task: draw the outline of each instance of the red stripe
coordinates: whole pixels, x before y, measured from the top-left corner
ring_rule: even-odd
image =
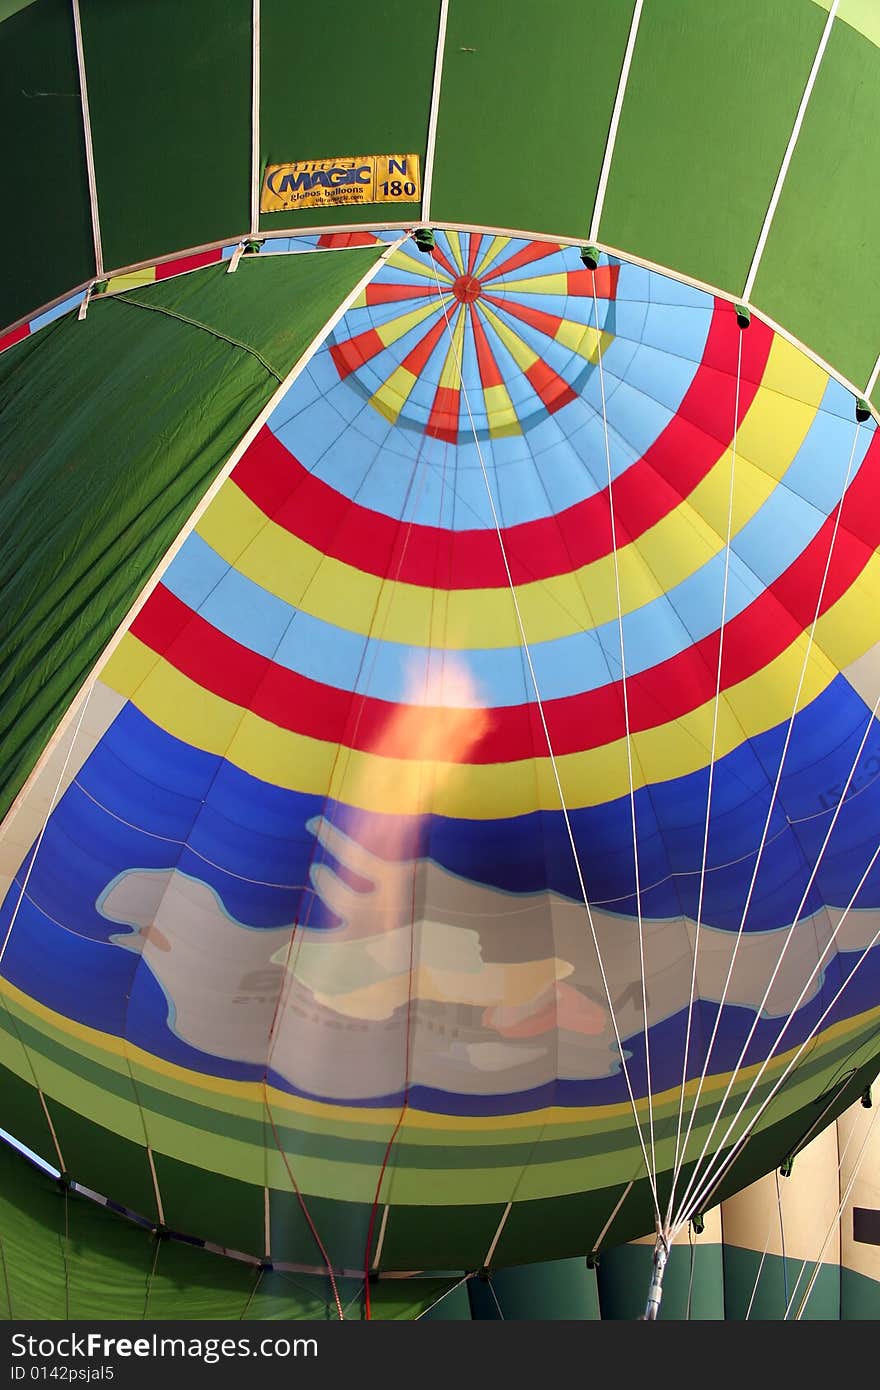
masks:
[[[479,314],[473,303],[469,306],[481,384],[484,389],[503,384],[503,378],[492,351]]]
[[[332,248],[367,246],[378,244],[379,238],[369,232],[351,232],[349,233],[340,233],[324,234],[319,237],[317,244],[321,249]]]
[[[469,253],[467,267],[467,274],[473,274],[477,259],[480,245],[482,240],[482,235],[473,233],[469,235]]]
[[[577,398],[576,392],[546,362],[539,358],[526,370],[525,375],[534,390],[549,411],[553,413]]]
[[[1,352],[26,338],[30,333],[30,325],[26,323],[0,337],[0,352]]]
[[[280,726],[324,741],[339,742],[346,734],[352,694],[311,680],[274,664],[220,633],[160,585],[132,624],[132,632],[198,684]],[[728,689],[756,673],[787,649],[812,623],[834,528],[833,513],[804,551],[772,586],[725,626],[722,690]],[[631,730],[636,733],[663,725],[714,698],[719,638],[717,631],[682,652],[626,680]],[[846,496],[822,604],[824,613],[852,586],[880,543],[880,435],[875,434],[865,459]],[[543,702],[553,750],[559,755],[601,746],[625,736],[621,683],[616,682],[592,691]],[[491,709],[489,730],[471,752],[467,762],[478,764],[521,761],[546,745],[535,704]],[[366,752],[388,738],[388,722],[398,704],[360,695],[364,703],[353,746]],[[450,715],[444,710],[425,709],[433,731]],[[406,758],[412,753],[409,745],[389,750],[389,755]]]
[[[367,305],[379,304],[407,299],[437,296],[438,292],[436,284],[423,286],[391,283],[383,281],[373,281],[366,288],[365,301]]]
[[[597,298],[615,299],[620,268],[618,265],[610,266],[601,266],[594,272],[587,268],[567,272],[568,295],[593,297],[594,291]]]
[[[457,443],[460,414],[460,389],[438,386],[432,406],[426,429],[428,435],[453,443]]]
[[[494,268],[480,277],[482,282],[486,283],[508,274],[522,266],[556,255],[562,249],[557,244],[534,242],[529,242],[527,245]]]
[[[485,297],[492,305],[536,329],[553,340],[563,320],[561,316],[553,315],[541,310],[496,296],[486,295]]]
[[[435,244],[431,254],[438,264],[454,279],[458,278],[460,273],[455,265],[454,266],[446,256],[439,244]]]
[[[614,482],[615,517],[619,542],[636,538],[677,508],[717,463],[730,442],[734,409],[736,360],[739,332],[731,305],[717,301],[701,363],[677,413],[647,451]],[[382,513],[358,506],[306,471],[267,428],[262,429],[232,474],[237,484],[266,514],[308,543],[365,572],[384,577],[388,553],[399,545],[400,522]],[[506,528],[503,534],[514,582],[520,584],[576,569],[611,553],[611,532],[607,488],[555,515]],[[452,589],[503,587],[508,583],[494,530],[461,530],[453,533],[438,528],[407,523],[408,542],[401,560],[400,581],[432,587],[438,562]],[[751,406],[766,363],[774,334],[756,318],[744,337],[739,422]],[[349,522],[323,541],[325,515],[344,510]]]
[[[222,260],[222,250],[218,248],[156,265],[155,270],[157,281],[211,265],[217,263]]]
[[[402,366],[417,376],[424,368],[446,330],[446,320],[441,310],[436,320],[425,334],[414,346],[403,360]]]
[[[331,345],[330,351],[338,372],[343,379],[379,353],[385,350],[385,345],[376,330],[369,329],[353,337]]]

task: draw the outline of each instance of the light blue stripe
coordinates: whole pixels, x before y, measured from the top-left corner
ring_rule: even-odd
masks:
[[[295,609],[228,567],[197,534],[190,537],[164,578],[168,588],[228,636],[320,682],[352,689],[364,656],[364,638],[312,617]],[[849,422],[821,411],[785,478],[735,539],[729,566],[727,620],[735,618],[803,552],[836,504],[844,480],[852,435]],[[623,618],[628,673],[634,674],[668,659],[715,630],[720,620],[725,562],[723,547],[709,562],[670,591]],[[616,619],[594,631],[530,645],[543,698],[558,698],[601,685],[619,673],[619,637]],[[461,654],[489,706],[512,704],[526,698],[520,649],[476,650]],[[393,702],[404,698],[410,668],[424,660],[423,649],[370,639],[365,662],[371,693]],[[864,427],[861,431],[852,476],[863,459],[874,430]],[[504,498],[503,469],[493,469],[492,483]],[[460,488],[455,507],[462,506]]]
[[[366,402],[365,392],[340,379],[327,347],[320,352],[270,419],[270,427],[304,465],[330,486],[368,508],[398,519],[416,458],[429,469],[442,471],[449,446],[421,436],[417,428],[393,427]],[[599,375],[567,349],[511,318],[509,324],[563,375],[570,378],[575,357],[576,374],[587,375],[583,398],[552,417],[492,330],[489,337],[516,410],[536,421],[525,434],[491,442],[492,461],[504,470],[499,492],[507,526],[531,521],[571,507],[606,485]],[[603,358],[613,478],[618,476],[651,445],[678,409],[704,348],[711,318],[710,297],[689,291],[671,305],[646,302],[643,296],[657,277],[632,267],[622,267],[618,288],[623,295],[630,284],[641,298],[614,306],[619,332]],[[456,472],[459,501],[452,524],[454,529],[493,526],[482,477],[470,477],[468,462],[460,457]],[[408,400],[404,416],[418,426],[427,422],[449,344],[444,334]],[[427,326],[419,324],[360,373],[365,388],[375,389],[423,336]],[[464,376],[477,429],[487,424],[475,354],[466,334]],[[336,333],[340,340],[400,314],[394,304],[373,311],[351,310]],[[420,490],[413,519],[424,525],[437,525],[437,492],[427,482]],[[561,308],[564,299],[537,295],[528,300]],[[570,312],[591,313],[590,302],[571,299]],[[567,438],[569,444],[562,468],[553,454]],[[536,463],[548,487],[535,487]],[[463,408],[460,427],[464,434],[470,423]],[[668,352],[652,347],[652,341],[668,342]],[[357,430],[357,449],[352,451],[352,430]],[[390,468],[384,464],[389,452],[395,456]],[[382,455],[370,465],[370,452]]]

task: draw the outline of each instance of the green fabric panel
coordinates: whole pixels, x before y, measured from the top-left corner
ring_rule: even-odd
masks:
[[[540,1241],[540,1248],[560,1259],[584,1255],[592,1249],[621,1196],[628,1179],[623,1178],[618,1186],[557,1198],[514,1202],[492,1259],[495,1267],[523,1264],[532,1259],[536,1241]],[[647,1180],[640,1180],[630,1191],[608,1235],[615,1244],[641,1235],[653,1227],[653,1204]],[[551,1236],[554,1242],[552,1252],[549,1247]]]
[[[875,0],[840,0],[836,18],[850,25],[861,33],[875,45],[880,46],[880,9]],[[831,9],[832,0],[812,0],[827,12]]]
[[[439,0],[385,0],[381,8],[363,5],[360,0],[337,0],[333,7],[292,5],[286,0],[261,0],[261,96],[260,129],[262,164],[363,154],[419,153],[423,174],[439,19]],[[279,228],[420,219],[419,203],[396,207],[387,204],[262,214],[261,227],[269,232]]]
[[[151,1275],[145,1315],[148,1319],[238,1319],[242,1317],[251,1299],[258,1271],[253,1265],[230,1259],[207,1250],[169,1239],[159,1241],[158,1255]]]
[[[159,1220],[146,1148],[93,1123],[49,1096],[47,1104],[58,1139],[67,1174],[75,1181],[152,1221]]]
[[[107,4],[105,0],[80,0],[104,265],[108,270],[246,232],[250,221],[251,0],[150,0],[149,5]]]
[[[671,1250],[665,1273],[660,1315],[663,1320],[720,1320],[725,1317],[722,1245],[695,1237],[692,1253],[688,1245],[677,1245]],[[653,1251],[652,1245],[626,1245],[602,1253],[598,1271],[599,1294],[603,1319],[632,1320],[643,1316],[650,1282]]]
[[[809,1261],[802,1275],[803,1260],[768,1254],[761,1268],[761,1252],[724,1245],[725,1316],[729,1320],[743,1320],[751,1302],[750,1321],[781,1321],[791,1295],[796,1293],[790,1317],[794,1317],[806,1291],[815,1266]],[[841,1270],[836,1264],[823,1264],[802,1315],[805,1320],[839,1320],[841,1307]]]
[[[578,1258],[524,1266],[494,1271],[491,1277],[491,1286],[477,1278],[468,1282],[474,1318],[514,1320],[598,1320],[600,1316],[596,1271],[587,1268],[584,1258]]]
[[[333,1268],[361,1269],[364,1265],[371,1204],[337,1201],[304,1193],[304,1203]],[[323,1265],[323,1257],[296,1194],[272,1189],[270,1195],[271,1249],[272,1260],[318,1266]],[[381,1209],[374,1225],[374,1239],[378,1238]]]
[[[245,1315],[245,1319],[338,1321],[339,1315],[329,1278],[286,1270],[268,1269],[261,1273],[253,1298]],[[433,1277],[387,1280],[374,1283],[370,1290],[371,1320],[411,1320],[419,1316],[459,1282],[460,1274]],[[363,1278],[337,1277],[335,1283],[345,1320],[364,1320],[366,1311]]]
[[[550,0],[537,7],[531,0],[488,0],[476,6],[469,0],[452,0],[449,10],[436,149],[431,213],[434,219],[584,237],[588,232],[633,6],[630,0],[592,0],[589,5]]]
[[[469,1321],[472,1317],[472,1313],[468,1293],[468,1283],[460,1283],[439,1299],[423,1316],[428,1320],[446,1320]]]
[[[841,1318],[845,1320],[880,1320],[880,1283],[853,1270],[843,1267],[840,1272],[841,1276]]]
[[[67,1317],[65,1265],[65,1197],[55,1182],[40,1172],[4,1144],[0,1144],[0,1239],[3,1257],[2,1270],[4,1295],[16,1320]]]
[[[877,75],[878,49],[848,25],[835,23],[809,104],[755,284],[752,301],[824,357],[859,387],[869,379],[880,342],[876,327],[880,313],[880,241],[876,235],[880,214],[880,161],[875,133],[880,126],[880,82]]]
[[[490,1245],[504,1211],[504,1204],[487,1205],[437,1206],[394,1206],[390,1208],[382,1250],[380,1267],[384,1270],[406,1270],[420,1267],[424,1261],[424,1250],[431,1249],[433,1266],[438,1269],[477,1268]]]
[[[371,1318],[385,1320],[409,1320],[419,1317],[440,1300],[458,1302],[458,1290],[461,1274],[431,1278],[381,1280],[371,1286]],[[466,1292],[466,1285],[461,1286]]]
[[[848,1057],[858,1057],[860,1048],[854,1053],[850,1051],[832,1072],[820,1073],[817,1078],[815,1099],[811,1105],[802,1107],[783,1120],[756,1131],[750,1138],[723,1181],[713,1190],[706,1205],[716,1206],[725,1199],[748,1186],[761,1176],[778,1168],[786,1157],[801,1145],[808,1133],[812,1139],[858,1099],[864,1089],[877,1076],[877,1057],[862,1064],[846,1084],[833,1104],[829,1104],[829,1093],[846,1073]],[[807,1050],[802,1062],[793,1070],[785,1086],[790,1087],[799,1080],[798,1072],[808,1070],[810,1054]],[[811,1132],[821,1115],[821,1124],[815,1132]],[[766,1114],[771,1115],[775,1107],[771,1104]],[[777,1104],[785,1097],[781,1092]]]
[[[741,293],[823,25],[823,15],[795,0],[739,0],[734,4],[711,5],[670,0],[654,0],[644,8],[625,98],[599,236],[604,243],[631,252],[737,294]]]
[[[232,277],[220,265],[141,289],[118,299],[95,300],[84,323],[68,315],[0,356],[0,644],[6,657],[0,675],[0,814],[4,813],[93,663],[220,468],[278,386],[277,378],[250,352],[172,316],[177,311],[255,348],[279,376],[286,373],[347,293],[382,251],[374,248],[244,262]],[[172,312],[153,312],[133,305],[134,301]]]
[[[243,1182],[154,1153],[154,1160],[166,1227],[183,1234],[196,1236],[222,1246],[261,1258],[264,1253],[264,1193],[262,1188]]]
[[[328,1278],[289,1271],[267,1269],[258,1272],[258,1278],[250,1304],[243,1316],[247,1320],[287,1320],[291,1319],[338,1320],[338,1315]],[[336,1285],[345,1289],[345,1299],[340,1287],[340,1297],[344,1304],[351,1295],[346,1286],[348,1281],[339,1280]]]
[[[148,1231],[86,1199],[72,1195],[68,1203],[69,1317],[73,1319],[143,1319],[152,1265],[156,1247],[154,1239]]]
[[[32,1084],[5,1068],[0,1068],[0,1127],[54,1167],[58,1166],[57,1155],[38,1093]],[[0,1013],[0,1025],[5,1020]]]
[[[0,22],[4,21],[12,15],[22,10],[35,3],[35,0],[0,0]]]
[[[2,241],[5,272],[0,279],[0,325],[10,324],[92,276],[95,271],[83,129],[70,0],[42,0],[7,19],[0,28],[0,125],[6,133],[3,152],[8,228]]]

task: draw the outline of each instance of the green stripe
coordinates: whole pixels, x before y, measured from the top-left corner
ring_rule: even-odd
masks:
[[[596,0],[589,5],[548,0],[537,10],[531,0],[508,0],[501,23],[496,7],[451,0],[445,50],[432,199],[433,219],[585,237],[588,230],[632,12],[631,0]]]
[[[168,314],[134,310],[111,298],[94,300],[84,323],[69,315],[0,356],[0,389],[6,398],[0,426],[0,643],[5,655],[0,677],[0,816],[4,813],[94,662],[210,483],[277,387],[277,380],[252,354]],[[138,289],[136,299],[191,318],[250,345],[280,372],[287,372],[336,307],[381,252],[370,249],[243,262],[233,277],[221,265]],[[190,370],[195,354],[200,371]]]
[[[741,293],[801,95],[822,30],[822,16],[816,9],[805,11],[799,0],[740,0],[730,5],[688,5],[684,15],[681,0],[652,0],[644,9],[615,149],[613,171],[599,233],[604,243],[634,250],[646,258],[737,294]]]
[[[116,268],[246,232],[250,226],[251,0],[150,0],[149,5],[106,4],[104,0],[80,0],[87,81],[105,268]]]
[[[880,124],[880,83],[877,78],[877,49],[849,26],[835,23],[811,98],[755,284],[753,302],[786,327],[860,387],[868,381],[880,344],[876,326],[880,317],[880,241],[876,233],[880,216],[880,185],[875,134]],[[868,333],[855,326],[875,325]]]
[[[0,126],[6,134],[3,144],[4,226],[0,231],[0,255],[4,267],[0,280],[0,324],[9,324],[95,274],[82,119],[70,0],[41,0],[41,4],[23,7],[0,26]]]
[[[260,124],[261,165],[364,154],[416,153],[424,163],[439,15],[439,0],[385,0],[381,7],[365,5],[359,0],[337,0],[332,7],[291,5],[288,0],[262,0],[260,21],[262,68]],[[419,204],[408,204],[399,209],[386,205],[264,214],[259,223],[268,233],[281,228],[420,218]]]

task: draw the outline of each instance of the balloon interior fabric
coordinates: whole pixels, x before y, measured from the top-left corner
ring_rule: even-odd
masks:
[[[679,1222],[753,1180],[840,1112],[877,1071],[880,596],[880,452],[874,419],[856,420],[853,398],[827,371],[756,317],[743,329],[730,302],[614,256],[589,269],[572,246],[450,230],[425,254],[395,231],[370,252],[327,249],[246,258],[250,278],[284,263],[339,266],[359,254],[348,308],[214,484],[153,586],[103,658],[5,822],[1,1038],[8,1129],[72,1179],[168,1229],[319,1272],[473,1269],[575,1255],[645,1234],[659,1213]],[[7,350],[47,369],[79,326],[72,316]]]

